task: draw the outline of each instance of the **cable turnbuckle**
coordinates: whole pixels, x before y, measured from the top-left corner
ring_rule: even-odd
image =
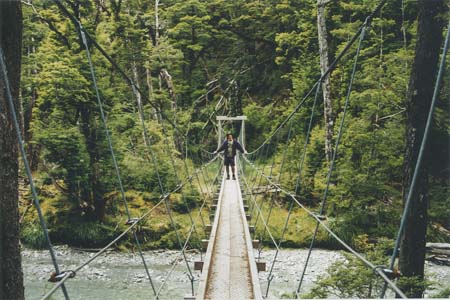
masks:
[[[321,221],[326,221],[327,219],[328,218],[324,215],[319,214],[315,214],[316,218]]]
[[[391,280],[397,279],[401,277],[402,276],[401,272],[397,269],[396,268],[392,269],[389,268],[385,266],[376,266],[374,269],[375,272],[378,268],[384,274]]]
[[[125,223],[125,225],[133,225],[133,224],[138,222],[140,219],[141,218],[129,218]]]
[[[69,278],[73,278],[76,276],[76,272],[71,270],[66,270],[68,271],[61,271],[58,275],[56,272],[52,272],[49,279],[47,280],[50,282],[58,282],[60,281],[68,275],[66,274],[69,274]]]

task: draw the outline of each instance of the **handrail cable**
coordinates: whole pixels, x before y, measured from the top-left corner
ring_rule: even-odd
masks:
[[[161,284],[157,292],[155,299],[158,299],[160,295],[163,288],[178,264],[179,259],[186,250],[189,243],[189,241],[192,235],[195,230],[195,221],[196,221],[200,218],[202,218],[202,211],[205,206],[206,206],[207,198],[205,197],[199,209],[199,211],[195,220],[192,224],[185,241],[184,245],[182,249],[175,260],[171,268],[166,275]],[[193,280],[191,280],[191,286],[193,290]]]
[[[290,124],[286,140],[286,145],[283,152],[282,160],[280,164],[280,168],[277,180],[278,184],[281,184],[281,179],[284,166],[286,159],[289,141],[290,141],[293,130],[294,117],[290,120]],[[278,189],[275,189],[274,193],[272,193],[271,198],[270,205],[267,217],[266,216],[266,221],[267,225],[269,224],[271,215],[275,204],[275,201],[279,193]],[[266,233],[266,231],[264,231],[261,237],[260,246],[258,249],[258,259],[260,259],[262,250],[263,248],[263,243],[265,239]],[[277,246],[277,251],[279,251],[279,249]],[[274,155],[274,159],[275,157],[277,155]]]
[[[406,223],[407,216],[411,206],[411,200],[414,192],[424,156],[426,145],[432,124],[433,115],[438,97],[446,63],[446,56],[449,48],[450,38],[450,21],[449,23],[443,49],[437,77],[435,85],[425,128],[419,151],[417,160],[413,175],[408,192],[406,201],[394,247],[390,262],[389,269],[393,269],[400,245],[401,239]],[[386,285],[384,285],[380,294],[379,297],[383,299],[386,291]]]
[[[40,203],[35,186],[34,180],[32,175],[30,166],[26,155],[24,143],[22,137],[21,131],[18,120],[10,85],[9,81],[7,68],[4,56],[3,50],[0,46],[0,54],[1,76],[4,82],[6,92],[6,96],[10,111],[13,121],[14,127],[18,141],[18,143],[25,169],[29,182],[33,200],[37,211],[41,227],[43,231],[46,242],[56,274],[59,274],[60,272],[59,266],[56,257],[50,238],[46,222],[41,209]],[[66,300],[70,300],[67,290],[63,284],[62,289],[63,293]]]
[[[162,196],[159,202],[149,209],[142,215],[138,218],[133,220],[132,224],[113,240],[103,248],[97,252],[91,257],[87,260],[71,271],[68,271],[66,275],[48,292],[39,300],[44,300],[49,298],[64,282],[70,278],[72,273],[76,273],[88,265],[103,253],[116,243],[132,229],[143,220],[147,217],[158,207],[172,194],[176,193],[181,189],[187,184],[189,180],[192,180],[192,176],[187,177],[183,183],[177,186],[170,192]],[[206,168],[213,162],[217,159],[217,156],[211,160],[203,165],[201,168]],[[195,169],[194,173],[199,172],[200,168],[196,170]]]
[[[362,43],[365,37],[366,27],[369,26],[368,20],[366,19],[361,33],[356,53],[354,60],[353,67],[348,88],[340,124],[333,154],[329,167],[327,176],[326,181],[326,186],[324,190],[319,214],[323,215],[325,211],[325,207],[328,195],[332,175],[337,157],[337,154],[341,138],[343,134],[344,125],[346,117],[349,104],[358,62],[360,51],[362,47]],[[297,296],[299,295],[306,271],[311,255],[317,235],[319,227],[319,223],[316,223],[315,229],[313,235],[306,259],[297,290]]]
[[[142,95],[142,93],[139,89],[134,83],[106,53],[92,38],[84,29],[79,21],[65,9],[65,7],[57,0],[53,0],[63,12],[68,15],[70,19],[74,22],[75,26],[79,28],[80,36],[82,41],[85,45],[88,51],[87,41],[86,37],[88,37],[91,41],[115,68],[119,70],[119,73],[125,78],[132,88],[134,93],[137,89]],[[150,275],[145,262],[144,258],[140,249],[140,244],[137,238],[136,233],[134,233],[137,245],[143,261],[148,276],[153,289],[154,291],[154,287],[151,280]],[[130,217],[128,209],[128,205],[126,203],[125,197],[125,206],[130,222]],[[179,131],[175,124],[174,125],[169,119],[168,121],[175,129]],[[158,177],[160,186],[162,189],[162,184],[159,176]],[[165,117],[163,112],[160,110],[160,114]],[[141,115],[142,117],[142,110],[138,109]],[[105,130],[108,136],[109,134],[108,129]],[[123,194],[123,187],[121,187],[122,196]],[[121,181],[119,177],[119,185],[121,185]],[[169,217],[172,217],[169,209]],[[178,238],[178,234],[176,228],[174,228],[176,232]],[[149,102],[157,109],[150,100]],[[116,166],[116,173],[118,172],[118,168]],[[163,197],[167,202],[167,197]],[[93,83],[96,85],[95,78]],[[96,95],[99,96],[98,90]],[[144,125],[144,133],[146,128]],[[115,161],[115,157],[113,157],[113,161]],[[187,264],[188,270],[190,266]],[[111,146],[110,140],[109,142],[110,146]],[[104,127],[106,128],[106,123]],[[171,218],[172,222],[174,220]],[[91,67],[92,70],[92,64]],[[143,119],[140,120],[143,121]],[[146,142],[147,145],[147,139]]]
[[[313,218],[339,243],[350,252],[354,255],[365,264],[369,267],[387,282],[390,287],[403,298],[407,298],[403,293],[387,276],[382,270],[372,263],[366,259],[363,255],[359,253],[346,243],[335,233],[325,223],[320,216],[310,210],[297,199],[296,195],[290,192],[285,189],[280,185],[272,181],[267,175],[263,174],[267,181],[273,186],[280,189],[284,194],[292,198],[298,206],[304,210],[309,216]],[[253,168],[257,168],[254,164],[245,157],[244,158],[247,162]]]
[[[162,131],[164,136],[164,139],[167,149],[171,163],[177,182],[179,182],[180,181],[175,163],[172,154],[168,140],[167,134],[164,123],[164,120],[161,118]],[[182,189],[181,191],[182,199],[187,210],[189,218],[195,233],[198,235],[194,221],[191,214],[191,210],[187,202],[185,194]],[[188,269],[188,270],[190,274],[189,278],[191,283],[191,291],[193,297],[194,295],[194,283],[193,283],[195,278],[191,272],[189,268]],[[162,284],[156,296],[157,299],[162,288]],[[180,243],[181,252],[184,253],[185,249],[185,247],[181,247]],[[189,240],[190,236],[189,238],[186,238],[186,240],[185,244],[187,244]],[[183,255],[185,259],[186,259],[186,255]],[[200,249],[199,248],[201,254],[201,247]]]
[[[276,241],[268,226],[268,222],[267,224],[264,218],[261,218],[262,221],[265,228],[269,234],[270,238],[271,238],[272,242],[276,249],[278,249],[278,246]],[[261,208],[257,203],[254,197],[251,197],[252,201],[253,199],[254,204],[258,211],[262,214],[261,209]],[[245,176],[243,172],[241,172],[244,182],[248,189],[248,183]],[[239,162],[239,166],[242,171],[242,166]]]
[[[360,35],[363,29],[366,25],[366,23],[370,23],[374,16],[379,13],[382,8],[387,2],[389,0],[381,0],[377,6],[366,19],[364,23],[359,27],[357,31],[343,49],[338,55],[328,68],[319,78],[315,83],[311,89],[307,92],[303,99],[285,119],[280,124],[259,147],[255,150],[248,154],[252,154],[260,150],[268,141],[272,139],[275,134],[287,123],[300,108],[303,101],[311,95],[315,89],[317,84],[319,84],[334,70],[336,66],[339,62],[346,54],[349,51]]]
[[[259,176],[259,180],[256,180],[258,176],[258,172],[255,172],[255,178],[253,181],[252,188],[251,186],[250,192],[253,196],[253,194],[257,181],[258,183],[257,187],[260,188],[261,186],[262,181],[263,177],[261,176]],[[265,154],[262,150],[262,153],[258,153],[258,157],[259,155],[262,159],[264,157],[265,160],[267,160],[269,154],[268,155],[269,148],[269,144],[266,144],[265,147]],[[254,209],[254,205],[252,203],[252,207],[250,209],[250,215],[253,216]],[[267,161],[263,164],[263,165],[261,169],[264,170],[267,164]],[[256,234],[256,230],[254,234],[255,236]]]
[[[263,218],[263,214],[262,209],[264,206],[264,202],[265,197],[263,195],[261,202],[261,206],[260,204],[261,209],[257,211],[257,214],[256,219],[254,224],[255,230],[255,236],[259,220],[260,214],[262,219]],[[269,177],[272,178],[273,171],[276,160],[276,152],[278,147],[278,143],[279,137],[277,136],[276,138],[275,149],[269,173]],[[268,185],[266,189],[265,194],[269,194],[268,193],[270,189],[270,185]],[[261,252],[258,248],[258,250],[259,256]]]
[[[303,150],[297,173],[298,173],[297,179],[295,187],[295,194],[297,195],[300,184],[300,179],[303,168],[304,160],[306,156],[307,147],[309,144],[309,139],[312,127],[313,119],[314,117],[316,104],[319,97],[319,91],[320,93],[321,84],[317,85],[314,101],[311,109],[311,113]],[[291,199],[288,212],[282,231],[279,241],[278,246],[280,248],[289,223],[290,218],[293,210],[294,205],[294,201],[295,200]],[[280,250],[277,249],[274,256],[270,269],[269,273],[267,277],[268,282],[265,296],[267,297],[270,287],[270,285],[274,277],[272,274],[274,269],[275,264]]]
[[[156,111],[160,111],[161,114],[174,129],[180,133],[185,133],[180,130],[175,123],[171,121],[169,117],[163,112],[160,109],[157,104],[151,101],[148,96],[144,93],[142,91],[135,83],[118,64],[97,42],[84,28],[83,31],[85,36],[94,46],[118,72],[122,76],[129,86],[137,90],[147,101]],[[61,0],[52,0],[58,7],[74,24],[76,26],[82,22],[77,18],[63,5]]]
[[[105,134],[108,144],[109,149],[112,159],[116,176],[120,191],[122,200],[124,203],[125,208],[128,219],[129,222],[132,217],[128,206],[122,181],[120,172],[115,154],[112,143],[112,139],[109,132],[105,115],[103,108],[103,104],[100,95],[99,89],[93,64],[91,57],[91,54],[84,31],[80,22],[78,28],[85,48],[93,84],[95,91],[96,98],[105,132]],[[133,233],[139,254],[142,260],[149,281],[151,286],[154,293],[156,293],[154,285],[140,245],[136,232]]]

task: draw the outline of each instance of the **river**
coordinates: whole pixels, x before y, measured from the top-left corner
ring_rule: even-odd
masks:
[[[73,279],[69,279],[66,285],[72,300],[89,300],[106,299],[110,300],[145,299],[153,299],[154,295],[142,265],[142,261],[138,255],[131,253],[120,253],[111,251],[103,254],[82,270]],[[171,250],[158,250],[154,251],[146,251],[144,255],[150,270],[156,289],[160,287],[177,258],[179,262],[161,290],[160,299],[181,299],[186,295],[191,293],[191,286],[186,265],[179,257],[179,252]],[[25,249],[22,254],[26,298],[30,300],[40,299],[54,284],[47,281],[53,269],[49,255],[47,251]],[[292,293],[297,286],[303,264],[307,251],[303,249],[284,249],[279,254],[274,270],[274,278],[270,286],[269,299],[279,299],[283,293]],[[340,251],[314,250],[311,259],[302,289],[302,294],[308,291],[313,285],[318,276],[324,274],[327,268],[335,261],[342,258]],[[63,246],[56,246],[56,252],[61,270],[71,270],[94,254],[91,252],[81,251]],[[426,269],[428,273],[432,273],[432,279],[442,284],[437,290],[444,288],[444,283],[450,286],[450,267],[435,265],[427,262]],[[264,250],[261,258],[270,263],[275,255],[275,250]],[[267,285],[267,272],[260,272],[260,279],[261,285],[264,295]],[[193,261],[199,259],[200,255],[196,252],[188,252],[187,257],[192,267]],[[192,271],[196,280],[194,284],[194,291],[197,287],[200,272]],[[55,300],[64,298],[61,291],[57,291],[51,299]],[[429,293],[435,294],[436,290]]]

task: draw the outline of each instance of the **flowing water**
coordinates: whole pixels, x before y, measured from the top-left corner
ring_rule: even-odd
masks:
[[[154,299],[154,294],[146,275],[139,255],[129,253],[107,252],[96,259],[90,265],[79,271],[76,277],[67,281],[66,286],[71,299],[95,300],[100,299],[117,300]],[[145,256],[156,290],[160,289],[162,282],[166,281],[161,291],[159,299],[181,299],[192,291],[185,262],[179,256],[179,252],[171,250],[145,251]],[[303,249],[287,249],[281,251],[277,259],[274,270],[274,278],[271,283],[269,291],[269,298],[274,299],[280,298],[284,294],[290,294],[297,288],[298,282],[307,251]],[[25,287],[26,299],[33,300],[41,298],[55,284],[47,281],[53,268],[47,251],[25,249],[23,253],[23,269],[25,276]],[[302,294],[308,291],[313,285],[318,276],[326,272],[326,268],[338,259],[343,257],[339,251],[314,250],[310,262],[301,291]],[[91,252],[81,251],[63,246],[57,246],[56,251],[61,270],[68,270],[73,269],[94,254]],[[450,267],[440,266],[427,263],[427,273],[433,273],[433,280],[442,284],[439,289],[450,286]],[[264,250],[261,258],[268,263],[268,270],[275,254],[275,250]],[[260,279],[263,296],[266,292],[268,272],[260,272]],[[200,260],[200,254],[196,252],[188,252],[187,256],[191,267],[194,260]],[[191,270],[195,278],[194,285],[194,291],[197,287],[200,272]],[[51,299],[64,299],[61,291],[57,291]],[[167,279],[167,274],[175,262],[177,263],[172,274]],[[433,290],[431,294],[437,293]]]

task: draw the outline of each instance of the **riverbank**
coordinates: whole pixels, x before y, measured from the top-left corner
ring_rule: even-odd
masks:
[[[72,300],[93,300],[106,299],[110,300],[143,299],[152,299],[154,294],[145,273],[140,257],[136,254],[111,251],[100,256],[89,265],[80,271],[75,278],[69,280],[66,285]],[[167,280],[162,290],[160,299],[182,299],[184,295],[191,293],[191,287],[186,266],[179,256],[179,252],[172,250],[152,250],[144,253],[156,290],[164,281],[168,272],[177,260],[178,264]],[[306,256],[307,250],[303,249],[288,249],[280,251],[274,270],[274,278],[269,289],[269,299],[277,299],[292,292],[297,288],[298,282]],[[47,251],[26,249],[22,252],[26,299],[33,300],[41,298],[54,284],[47,281],[50,274],[53,270],[50,258]],[[321,250],[314,250],[301,292],[303,294],[310,290],[318,276],[325,274],[328,267],[335,261],[343,258],[341,251]],[[62,271],[72,269],[93,255],[93,252],[82,251],[64,246],[56,246],[56,253]],[[450,267],[437,265],[427,262],[426,269],[428,274],[434,274],[431,279],[437,282],[448,285],[450,281]],[[261,258],[268,263],[269,268],[275,254],[275,250],[264,250]],[[263,295],[266,291],[268,272],[260,272],[260,279]],[[192,251],[186,254],[191,266],[194,260],[200,259],[200,253]],[[62,293],[59,291],[51,298],[55,300],[63,299]],[[427,296],[433,295],[445,287],[441,285],[438,289],[428,292]],[[192,271],[196,280],[200,277],[200,272]],[[194,281],[194,290],[196,290],[198,281]]]

